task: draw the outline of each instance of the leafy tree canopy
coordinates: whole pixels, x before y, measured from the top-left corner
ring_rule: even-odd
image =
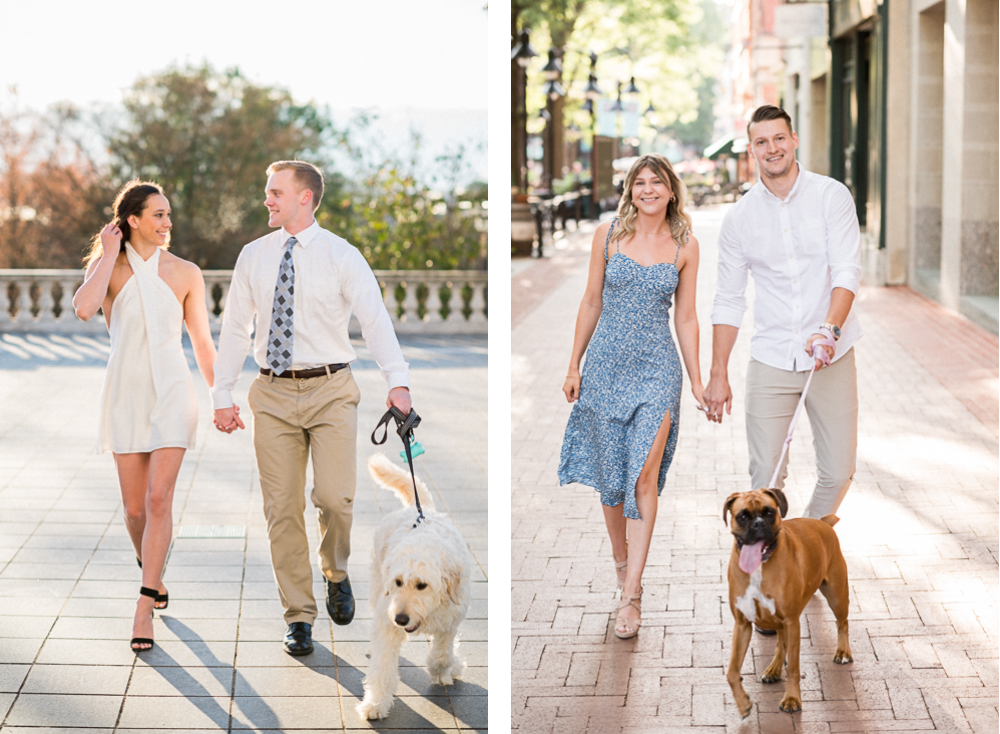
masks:
[[[204,268],[231,268],[243,244],[267,232],[267,212],[262,205],[266,168],[273,160],[305,159],[323,167],[326,162],[324,151],[338,137],[327,114],[311,105],[296,105],[288,90],[253,84],[234,69],[219,74],[208,66],[177,68],[139,80],[127,94],[124,103],[127,122],[109,136],[112,176],[119,181],[139,178],[155,180],[164,186],[173,210],[172,250]],[[338,176],[326,175],[327,197],[337,197],[343,182]]]
[[[641,91],[639,99],[642,110],[652,103],[657,112],[657,126],[670,128],[682,141],[695,145],[708,145],[712,127],[712,98],[716,77],[724,57],[723,45],[727,40],[727,28],[716,0],[606,0],[583,2],[576,0],[529,0],[514,5],[518,26],[532,29],[532,44],[540,54],[529,68],[528,107],[533,110],[544,106],[542,68],[546,62],[549,47],[565,47],[563,85],[568,91],[565,124],[575,122],[583,131],[590,128],[590,115],[582,111],[583,91],[590,70],[589,51],[598,53],[597,79],[604,96],[615,97],[617,81],[626,84],[633,75]]]
[[[439,157],[434,190],[419,180],[416,157],[404,162],[373,144],[369,116],[362,115],[343,130],[335,129],[327,111],[294,100],[286,89],[253,84],[235,69],[219,72],[206,65],[171,69],[140,79],[126,94],[122,109],[87,120],[81,111],[64,105],[41,115],[0,103],[0,267],[78,267],[89,240],[111,216],[110,206],[118,189],[131,178],[152,179],[163,186],[172,206],[172,252],[207,269],[231,269],[243,245],[269,232],[263,203],[266,167],[275,160],[298,159],[313,162],[325,170],[326,192],[316,218],[359,248],[375,268],[455,269],[485,267],[485,183],[459,188],[458,180],[469,180],[463,147]],[[104,157],[91,155],[95,148],[105,150]],[[337,168],[347,166],[348,176]]]

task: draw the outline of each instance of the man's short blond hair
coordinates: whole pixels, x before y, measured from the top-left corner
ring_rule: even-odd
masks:
[[[278,161],[271,164],[265,173],[269,176],[278,171],[287,170],[292,170],[294,173],[293,177],[303,189],[309,189],[313,195],[313,212],[318,208],[324,194],[325,188],[323,173],[317,166],[307,162],[295,160],[289,161]]]

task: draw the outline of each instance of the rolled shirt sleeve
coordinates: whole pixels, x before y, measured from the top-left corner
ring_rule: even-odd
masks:
[[[372,270],[360,252],[351,247],[342,275],[342,293],[361,326],[363,337],[369,350],[377,362],[390,390],[397,387],[409,387],[408,364],[404,359],[377,281]]]
[[[724,219],[718,241],[718,261],[716,291],[711,317],[712,325],[728,325],[740,328],[747,306],[745,293],[747,286],[749,265],[744,255],[736,221],[731,210]]]
[[[838,182],[829,199],[827,239],[828,255],[832,288],[844,288],[857,295],[860,286],[861,274],[861,247],[860,230],[855,203],[848,189]]]

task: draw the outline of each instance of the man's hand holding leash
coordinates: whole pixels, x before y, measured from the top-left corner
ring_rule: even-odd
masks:
[[[816,360],[816,364],[815,368],[817,371],[830,364],[835,356],[836,347],[835,336],[832,330],[824,324],[813,334],[808,339],[805,350],[807,354],[814,356]],[[821,351],[817,351],[817,347],[821,347]]]
[[[386,403],[387,408],[397,407],[404,415],[409,415],[412,409],[411,396],[407,387],[396,387],[389,391]]]

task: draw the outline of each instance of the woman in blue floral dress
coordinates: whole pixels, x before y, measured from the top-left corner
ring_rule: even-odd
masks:
[[[699,332],[695,304],[699,243],[690,233],[691,218],[684,211],[686,191],[666,157],[654,154],[640,157],[628,172],[616,219],[598,227],[593,241],[587,288],[578,313],[573,350],[563,390],[569,402],[576,402],[566,430],[559,469],[560,484],[581,483],[599,490],[622,596],[614,633],[622,639],[635,636],[641,624],[641,581],[656,516],[658,500],[676,446],[682,377],[680,361],[669,326],[671,301],[676,298],[675,331],[695,399],[704,407],[699,361]],[[582,375],[579,367],[585,351],[587,356]]]

